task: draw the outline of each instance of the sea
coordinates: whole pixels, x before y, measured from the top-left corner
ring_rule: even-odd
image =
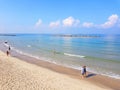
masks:
[[[38,60],[48,61],[49,62],[67,67],[73,68],[79,70],[80,70],[83,65],[87,66],[87,71],[94,73],[103,75],[117,79],[120,79],[120,35],[113,35],[93,34],[87,34],[81,35],[83,34],[77,35],[60,35],[40,34],[16,34],[12,35],[8,34],[0,34],[0,49],[1,49],[7,50],[9,45],[10,46],[12,51],[17,53],[23,55],[29,56],[37,59]]]

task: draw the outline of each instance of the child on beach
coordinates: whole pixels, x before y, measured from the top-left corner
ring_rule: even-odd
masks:
[[[86,76],[86,66],[83,66],[81,69],[82,78],[85,78]]]

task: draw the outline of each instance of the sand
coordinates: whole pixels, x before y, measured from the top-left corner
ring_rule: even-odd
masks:
[[[0,90],[111,90],[110,88],[96,85],[96,84],[89,82],[83,79],[80,80],[80,79],[73,78],[68,75],[63,74],[56,72],[53,71],[46,68],[41,67],[34,64],[31,64],[21,60],[14,57],[8,56],[6,56],[6,54],[0,51]]]

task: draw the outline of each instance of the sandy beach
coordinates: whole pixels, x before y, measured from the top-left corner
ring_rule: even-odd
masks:
[[[8,56],[6,56],[6,54],[0,51],[0,90],[118,90],[119,88],[119,86],[117,86],[117,82],[119,85],[119,80],[113,79],[108,78],[101,82],[100,79],[103,80],[105,77],[102,76],[102,79],[100,75],[90,77],[85,79],[81,79],[80,74],[80,72],[67,68],[60,66],[59,66],[45,62],[39,61],[39,65],[38,66],[38,62],[33,61],[35,60],[29,61],[26,59],[27,62],[24,62],[26,61],[14,57]],[[112,84],[109,85],[106,81],[109,81],[110,84],[112,79]],[[113,83],[113,87],[112,85]]]

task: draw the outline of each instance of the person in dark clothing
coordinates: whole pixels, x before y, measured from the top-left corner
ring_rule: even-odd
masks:
[[[8,57],[9,55],[10,54],[8,50],[7,49],[6,53]]]
[[[87,73],[86,69],[86,66],[83,66],[81,70],[82,78],[86,77],[86,71]]]
[[[11,49],[9,45],[9,47],[9,52]]]

